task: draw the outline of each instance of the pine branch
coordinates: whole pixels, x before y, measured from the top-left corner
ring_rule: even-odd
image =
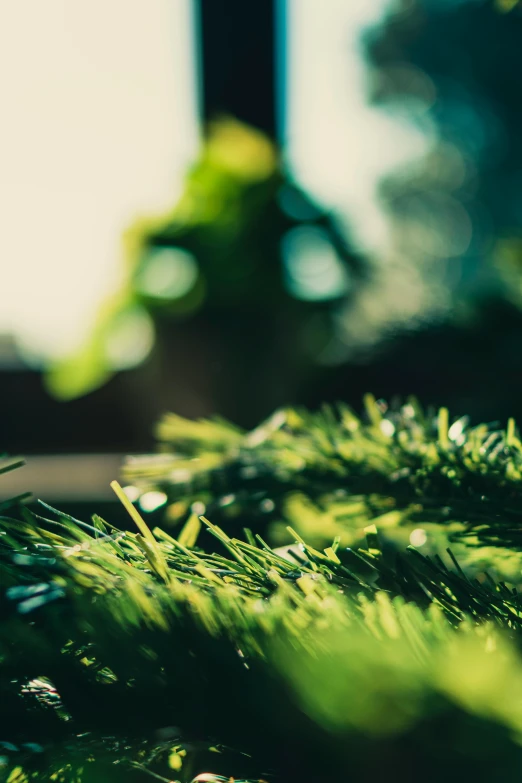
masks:
[[[510,545],[495,552],[518,558],[514,522],[522,448],[512,422],[504,433],[489,427],[470,428],[461,420],[449,426],[446,413],[425,414],[409,405],[387,411],[368,397],[366,424],[344,408],[315,415],[285,412],[249,435],[221,423],[190,423],[171,417],[164,422],[160,437],[186,456],[168,454],[130,467],[141,474],[142,489],[159,487],[169,493],[170,504],[201,502],[207,491],[207,506],[228,529],[189,512],[178,536],[149,527],[116,484],[115,489],[138,531],[119,531],[96,515],[87,524],[41,504],[39,514],[23,509],[21,519],[0,518],[0,723],[4,732],[4,778],[12,783],[48,777],[68,783],[102,779],[114,783],[128,777],[190,781],[205,769],[228,776],[281,781],[323,781],[349,770],[354,781],[392,780],[395,757],[410,759],[412,774],[401,764],[397,779],[416,781],[418,764],[429,765],[434,779],[461,779],[464,770],[478,780],[490,780],[493,760],[501,756],[505,779],[519,773],[522,749],[516,738],[522,731],[522,664],[519,653],[522,617],[519,592],[483,574],[474,580],[449,549],[444,558],[384,546],[380,533],[429,520],[442,537]],[[297,518],[313,505],[322,513],[312,518],[313,542],[291,527],[286,531],[291,546],[276,550],[265,542],[256,525],[237,538],[223,510],[233,508],[242,522],[259,520],[254,511],[269,500],[282,519],[292,501]],[[329,514],[341,528],[357,505],[355,530],[366,525],[351,548],[323,524]],[[474,741],[467,752],[461,738],[472,726]],[[431,738],[445,731],[443,755]],[[472,549],[480,568],[486,547]],[[226,749],[212,761],[208,755],[215,747]]]
[[[303,411],[285,410],[277,413],[253,432],[243,433],[217,422],[188,422],[176,416],[166,416],[157,429],[161,453],[153,457],[130,458],[124,469],[124,477],[144,493],[157,488],[168,496],[167,522],[185,520],[193,503],[204,504],[208,515],[223,526],[246,526],[274,533],[274,525],[291,522],[309,539],[322,544],[339,534],[345,544],[358,542],[364,527],[374,523],[381,529],[405,526],[443,525],[451,540],[518,550],[522,549],[522,445],[512,419],[505,430],[495,425],[469,426],[466,416],[450,423],[447,409],[425,413],[415,401],[391,408],[367,395],[364,421],[343,405],[313,414]]]
[[[471,654],[486,678],[491,676],[486,650],[500,648],[497,664],[508,660],[510,685],[517,694],[520,663],[493,628],[493,624],[518,637],[520,618],[518,596],[502,586],[475,583],[414,551],[390,565],[376,547],[375,531],[368,531],[370,548],[364,552],[342,551],[334,545],[321,553],[298,539],[294,552],[283,557],[264,544],[234,540],[207,522],[210,533],[229,553],[229,557],[188,548],[164,532],[121,533],[95,516],[90,526],[59,513],[41,519],[27,513],[25,522],[3,519],[2,571],[5,587],[0,638],[3,683],[9,682],[11,697],[39,677],[52,683],[60,697],[62,735],[53,730],[28,740],[23,724],[11,743],[37,741],[43,748],[72,742],[84,765],[98,736],[112,737],[103,754],[114,754],[114,737],[133,752],[121,752],[121,758],[140,765],[135,756],[154,746],[154,734],[164,726],[178,726],[181,740],[192,738],[239,748],[257,760],[261,769],[276,768],[285,780],[322,779],[357,758],[357,745],[385,747],[417,733],[422,722],[440,719],[429,703],[442,700],[445,717],[458,723],[468,714],[486,723],[493,717],[505,728],[508,751],[519,756],[507,737],[522,726],[522,713],[513,704],[513,695],[504,703],[493,688],[476,698],[461,677],[441,669],[441,661],[453,656],[451,671],[460,672]],[[2,726],[13,726],[8,701],[1,701]],[[62,768],[63,780],[77,780],[78,767]],[[314,748],[314,760],[303,758],[302,749],[309,741]],[[375,675],[384,678],[378,689],[368,686]],[[428,606],[427,614],[406,598]],[[489,627],[475,624],[477,619],[493,621]],[[87,738],[82,756],[82,735]]]

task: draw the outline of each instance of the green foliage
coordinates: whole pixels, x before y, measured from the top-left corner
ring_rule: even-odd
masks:
[[[259,354],[270,347],[270,361],[274,364],[282,322],[300,326],[281,367],[305,352],[308,365],[312,360],[303,343],[309,342],[309,316],[323,314],[321,298],[332,299],[327,295],[301,303],[291,292],[281,256],[281,241],[288,230],[302,225],[322,233],[337,258],[343,279],[362,275],[361,261],[349,252],[335,220],[319,208],[289,179],[274,143],[259,131],[232,119],[224,118],[211,125],[195,162],[187,173],[179,200],[163,214],[137,219],[123,236],[123,263],[119,286],[101,305],[96,323],[84,345],[77,352],[56,362],[48,371],[45,384],[53,395],[64,400],[81,396],[103,385],[115,371],[136,367],[146,358],[168,325],[183,324],[201,314],[200,328],[208,322],[212,336],[221,348],[231,371],[236,361],[248,362],[257,328],[252,328],[252,316],[255,311],[260,334],[256,361],[259,366]],[[332,298],[337,301],[346,293],[346,285]],[[240,323],[251,338],[245,342]]]
[[[447,412],[424,413],[413,403],[388,409],[368,397],[366,422],[344,408],[315,415],[287,411],[247,435],[222,422],[191,423],[168,416],[159,428],[162,441],[178,453],[129,465],[149,489],[158,479],[173,503],[193,503],[213,493],[217,502],[207,504],[219,514],[221,494],[234,492],[235,522],[221,514],[229,530],[191,512],[177,535],[149,526],[115,485],[138,530],[121,532],[96,515],[86,524],[45,506],[1,518],[0,699],[1,780],[18,783],[34,780],[78,781],[215,780],[322,781],[349,777],[358,783],[389,780],[423,780],[516,779],[522,762],[522,610],[518,591],[496,578],[490,566],[505,557],[519,558],[515,511],[519,491],[522,448],[512,421],[505,430],[449,422]],[[314,545],[291,527],[287,532],[290,545],[278,549],[264,542],[255,508],[268,498],[279,510],[297,489],[323,510],[313,522],[318,529],[331,503],[360,503],[358,525],[394,515],[391,527],[370,524],[363,530],[349,547],[338,536]],[[442,543],[453,537],[469,560],[462,568],[451,550],[443,558],[385,538],[413,520],[417,526],[428,516]],[[251,527],[239,535],[231,530],[248,520]],[[443,502],[452,512],[439,514]],[[177,481],[185,470],[184,489]],[[335,522],[344,531],[344,517]]]
[[[359,542],[367,526],[374,523],[389,539],[394,538],[403,546],[405,537],[398,526],[409,533],[419,528],[438,550],[450,541],[461,551],[462,543],[497,547],[495,559],[509,570],[520,569],[517,553],[521,546],[522,446],[512,419],[504,430],[497,424],[470,426],[466,416],[450,422],[447,410],[423,411],[415,400],[390,406],[367,395],[365,417],[361,419],[345,406],[326,407],[316,415],[305,411],[281,410],[252,432],[244,433],[222,422],[189,422],[169,413],[158,426],[159,455],[129,459],[124,469],[125,478],[144,492],[159,488],[168,497],[167,524],[185,520],[195,503],[205,504],[208,517],[230,530],[252,527],[267,533],[275,543],[288,543],[288,522],[309,541],[323,547],[338,534],[344,546]],[[476,563],[490,551],[482,548],[479,554],[466,554]]]

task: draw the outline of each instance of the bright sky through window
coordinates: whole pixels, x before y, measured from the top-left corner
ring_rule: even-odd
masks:
[[[183,172],[197,149],[198,126],[191,0],[91,0],[82,3],[69,0],[19,0],[2,4],[0,11],[0,95],[2,120],[0,134],[0,280],[1,284],[0,333],[13,333],[29,355],[60,355],[74,348],[88,331],[101,299],[117,284],[121,268],[121,233],[136,216],[170,206],[178,194]]]
[[[365,28],[380,21],[391,0],[287,0],[287,29],[288,41],[284,133],[287,144],[287,160],[295,176],[321,203],[347,217],[354,240],[366,250],[378,252],[386,248],[388,241],[388,223],[377,198],[377,186],[383,175],[393,168],[422,154],[429,140],[407,122],[368,105],[367,90],[369,66],[364,57],[361,36]]]

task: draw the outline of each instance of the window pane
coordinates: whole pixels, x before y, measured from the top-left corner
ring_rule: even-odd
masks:
[[[58,355],[72,348],[87,331],[101,298],[117,284],[121,261],[121,233],[137,215],[171,205],[181,184],[181,176],[198,143],[191,0],[148,0],[144,2],[93,0],[84,3],[67,0],[21,0],[3,5],[0,14],[0,86],[2,121],[0,136],[0,280],[1,284],[0,333],[12,332],[29,353]]]

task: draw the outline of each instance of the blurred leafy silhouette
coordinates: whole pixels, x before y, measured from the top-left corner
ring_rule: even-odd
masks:
[[[259,400],[264,409],[290,392],[303,376],[333,329],[331,305],[350,297],[364,273],[364,264],[350,251],[334,220],[318,208],[286,175],[276,147],[265,135],[230,118],[213,123],[198,160],[187,175],[184,192],[176,206],[163,216],[137,221],[125,235],[126,266],[122,287],[103,307],[92,335],[81,352],[51,368],[47,381],[50,391],[63,399],[84,394],[104,383],[115,370],[138,364],[152,349],[156,332],[156,353],[165,366],[172,364],[178,342],[188,343],[201,333],[183,369],[189,376],[199,362],[205,385],[213,387],[213,407],[221,410],[232,397],[240,407],[242,399]],[[198,395],[198,383],[192,375],[193,394]]]
[[[382,180],[381,198],[391,220],[391,253],[424,282],[415,319],[391,319],[365,357],[336,366],[306,401],[314,405],[323,397],[346,399],[345,389],[350,385],[350,400],[372,387],[380,397],[413,392],[438,404],[446,403],[479,419],[501,418],[509,411],[518,416],[522,411],[520,391],[522,372],[519,346],[522,339],[522,177],[522,155],[519,140],[522,129],[522,109],[518,98],[522,76],[522,63],[519,52],[522,35],[522,12],[518,4],[460,0],[402,0],[391,5],[382,23],[365,32],[365,47],[369,60],[369,95],[374,104],[419,127],[430,141],[428,154]],[[390,312],[389,290],[384,287],[373,307]],[[404,308],[410,308],[409,296],[404,285]]]
[[[450,292],[459,297],[485,292],[487,296],[502,294],[495,263],[497,240],[519,234],[522,221],[522,154],[518,141],[522,127],[522,111],[518,97],[522,74],[519,45],[522,29],[522,14],[517,10],[509,14],[500,14],[493,4],[468,0],[450,0],[446,2],[416,1],[395,5],[384,25],[368,34],[368,52],[375,67],[371,89],[372,101],[404,114],[428,133],[432,147],[426,158],[387,178],[382,187],[382,196],[397,225],[397,239],[403,252],[426,266],[436,264]]]

